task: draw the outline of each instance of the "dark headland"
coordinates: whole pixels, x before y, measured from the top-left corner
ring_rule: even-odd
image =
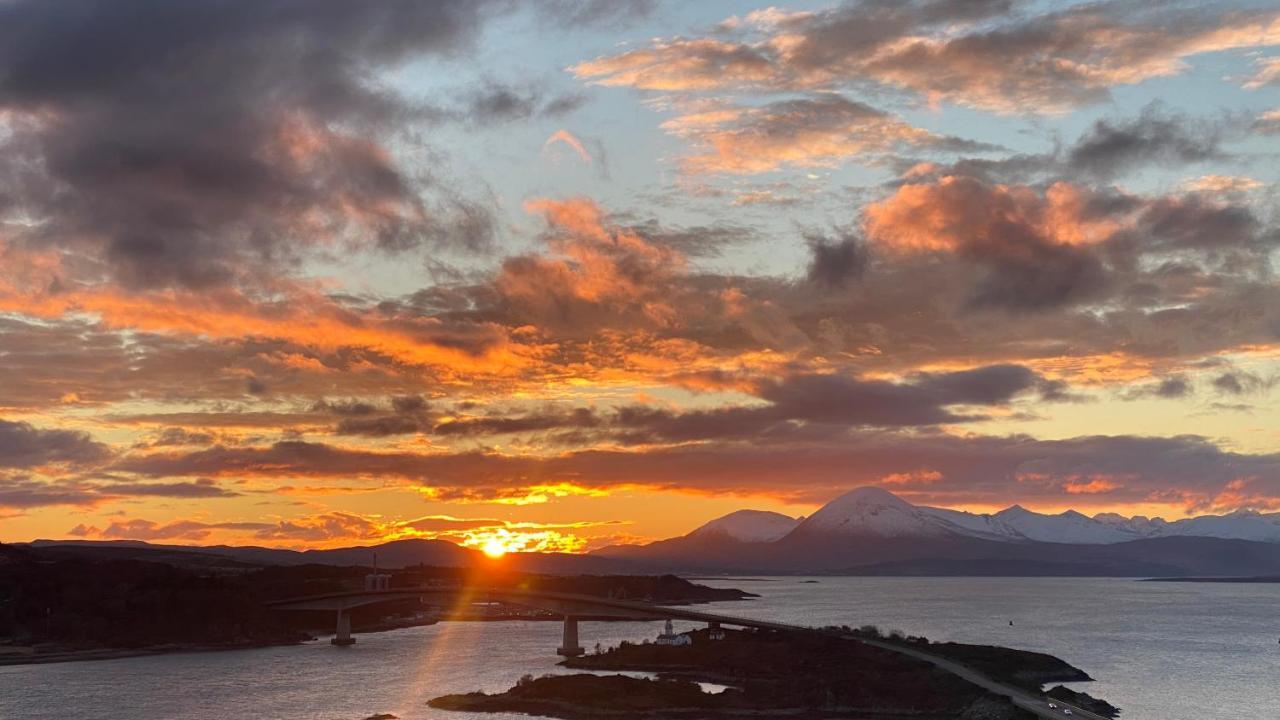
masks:
[[[294,565],[265,565],[224,556],[133,546],[24,546],[0,544],[0,665],[102,659],[163,652],[219,650],[299,643],[335,631],[332,611],[276,612],[266,607],[272,600],[360,589],[371,567],[308,564]],[[437,584],[494,587],[516,586],[586,595],[624,597],[670,605],[736,600],[754,596],[738,590],[705,587],[671,575],[554,575],[486,569],[420,565],[390,571],[392,588]],[[401,600],[350,611],[355,632],[371,632],[451,620],[504,620],[516,616],[486,609],[483,613],[423,607],[417,600]],[[519,619],[559,620],[557,616],[520,613]]]

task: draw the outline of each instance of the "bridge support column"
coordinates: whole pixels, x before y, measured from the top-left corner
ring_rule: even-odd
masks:
[[[343,609],[339,609],[337,613],[337,622],[336,635],[331,641],[332,644],[338,646],[348,646],[353,644],[357,641],[351,636],[351,626],[350,617]]]
[[[557,654],[567,657],[575,657],[584,654],[584,649],[579,645],[578,630],[578,620],[576,616],[570,615],[565,615],[564,618],[562,642],[561,646],[557,650]]]

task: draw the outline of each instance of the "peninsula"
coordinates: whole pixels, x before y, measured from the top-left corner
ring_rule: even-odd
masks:
[[[910,654],[921,650],[980,669],[985,677],[1038,693],[1044,683],[1090,680],[1085,672],[1051,656],[999,647],[932,643],[922,638],[883,637],[873,629],[830,628],[811,632],[756,632],[708,628],[675,635],[662,635],[657,642],[629,643],[594,654],[566,660],[562,665],[585,673],[522,678],[513,688],[498,694],[473,693],[441,696],[430,701],[431,707],[470,712],[517,712],[576,720],[603,717],[631,720],[660,720],[665,718],[795,716],[819,711],[823,717],[874,718],[900,717],[973,720],[1021,720],[1038,716],[1003,696]],[[707,693],[699,683],[712,683],[726,689]]]

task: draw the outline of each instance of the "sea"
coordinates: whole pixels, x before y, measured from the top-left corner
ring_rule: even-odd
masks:
[[[706,606],[712,612],[812,625],[874,625],[936,640],[995,644],[1050,653],[1088,672],[1096,681],[1071,685],[1119,706],[1124,720],[1251,720],[1280,718],[1280,584],[1168,583],[1126,579],[738,577],[698,580],[712,586],[742,588],[761,597]],[[302,645],[231,651],[185,653],[46,665],[0,667],[0,718],[7,720],[359,720],[388,713],[404,720],[526,717],[445,712],[426,707],[428,699],[447,693],[506,690],[522,676],[562,672],[554,651],[560,641],[560,623],[541,621],[455,622],[357,636],[354,647],[333,647],[326,638]],[[582,622],[581,643],[588,648],[653,637],[662,629],[657,622]]]

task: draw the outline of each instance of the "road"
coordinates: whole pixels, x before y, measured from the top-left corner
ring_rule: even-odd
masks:
[[[843,636],[873,646],[907,655],[931,663],[940,668],[993,693],[1009,697],[1016,705],[1033,713],[1040,717],[1061,720],[1066,717],[1062,710],[1069,707],[1072,711],[1072,717],[1088,720],[1110,720],[1105,717],[1061,701],[1052,701],[1059,707],[1055,709],[1049,708],[1049,700],[1042,695],[1032,693],[1017,687],[998,682],[960,663],[926,652],[892,643],[850,636]]]

